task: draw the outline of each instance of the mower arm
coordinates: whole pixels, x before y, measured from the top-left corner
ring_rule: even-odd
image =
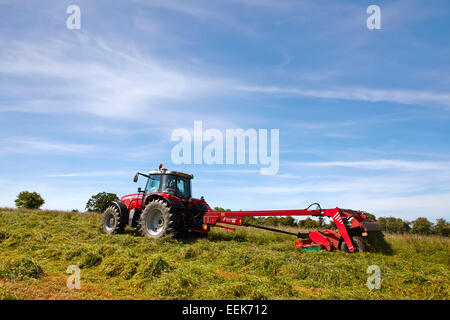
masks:
[[[380,228],[376,223],[368,222],[362,222],[366,217],[362,212],[348,209],[342,209],[337,207],[332,209],[324,209],[320,208],[315,210],[308,209],[286,210],[271,210],[249,211],[210,211],[206,212],[203,218],[204,228],[206,230],[213,226],[235,230],[231,228],[222,226],[217,224],[218,223],[241,226],[249,226],[298,236],[300,238],[304,238],[306,234],[298,234],[276,229],[255,225],[251,225],[242,221],[243,217],[248,216],[319,216],[332,218],[339,232],[335,234],[342,238],[345,242],[350,252],[354,252],[355,249],[349,235],[347,228],[343,222],[343,218],[348,219],[353,218],[351,228],[360,227],[366,231],[370,231]],[[310,232],[308,238],[314,242],[323,245],[331,250],[331,244],[329,247],[326,242],[332,242],[330,237],[327,241],[326,233]]]

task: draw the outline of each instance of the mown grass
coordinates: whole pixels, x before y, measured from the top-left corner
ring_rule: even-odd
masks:
[[[204,239],[179,241],[172,239],[155,240],[141,237],[128,228],[126,234],[110,236],[102,233],[100,229],[100,218],[99,214],[0,209],[0,299],[449,299],[449,239],[435,236],[386,235],[386,239],[392,248],[392,254],[372,253],[347,254],[340,252],[306,252],[293,246],[296,237],[241,227],[235,232],[216,228]],[[381,290],[369,290],[365,284],[369,275],[365,272],[370,264],[381,267]],[[81,269],[81,290],[69,290],[65,282],[69,276],[66,272],[69,265],[78,265]]]

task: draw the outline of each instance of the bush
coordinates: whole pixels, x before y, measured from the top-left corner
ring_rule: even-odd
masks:
[[[231,211],[231,209],[225,209],[221,207],[214,207],[214,209],[212,210],[217,211]]]
[[[244,218],[243,216],[243,221],[250,224],[264,224],[266,219],[265,217],[259,217],[249,216],[245,216]]]
[[[417,218],[415,221],[411,222],[413,223],[413,228],[412,226],[411,232],[417,234],[430,234],[432,231],[431,226],[432,228],[432,223],[427,219],[423,217],[419,217],[421,218]]]
[[[279,218],[272,216],[265,218],[263,222],[264,225],[274,226],[278,226],[279,224]]]
[[[279,225],[284,226],[296,226],[297,224],[295,220],[292,216],[287,216],[279,219]]]
[[[319,219],[319,221],[317,221],[309,217],[308,218],[301,220],[299,220],[298,225],[299,227],[304,228],[311,229],[315,229],[323,227],[323,219]]]
[[[403,220],[399,218],[389,217],[379,217],[377,221],[383,231],[395,233],[405,233],[409,232],[411,228],[410,227],[408,222]]]
[[[15,201],[16,206],[19,208],[35,209],[39,209],[45,202],[43,198],[36,192],[32,192],[24,191],[20,193]]]
[[[96,195],[95,195],[90,198],[86,205],[86,209],[89,211],[93,211],[102,212],[112,205],[113,202],[119,200],[118,196],[116,194],[103,192]]]
[[[433,233],[435,233],[435,234],[448,237],[450,234],[450,224],[445,220],[441,218],[436,221],[436,224],[433,229]]]
[[[367,220],[370,221],[374,220],[375,221],[377,220],[375,215],[374,215],[370,213],[364,212],[364,216],[365,215]]]

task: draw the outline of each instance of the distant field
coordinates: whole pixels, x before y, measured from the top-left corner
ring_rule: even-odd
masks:
[[[58,212],[0,209],[0,299],[445,299],[449,298],[449,277],[450,239],[434,236],[386,235],[386,239],[393,249],[393,254],[369,253],[346,254],[341,252],[306,252],[294,247],[295,237],[258,230],[241,228],[237,232],[215,229],[204,239],[183,242],[172,239],[153,240],[136,235],[133,230],[127,229],[127,234],[110,236],[100,232],[100,215]],[[69,290],[66,286],[68,265],[81,265],[81,290]],[[368,275],[366,271],[371,264],[381,267],[381,290],[369,290],[366,286]]]

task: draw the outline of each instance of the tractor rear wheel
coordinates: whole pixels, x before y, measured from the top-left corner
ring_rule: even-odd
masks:
[[[105,233],[110,234],[119,234],[123,233],[126,225],[126,221],[122,221],[125,219],[122,219],[119,209],[115,206],[111,206],[104,211],[102,215],[102,229]]]
[[[354,252],[365,252],[366,250],[366,246],[364,241],[362,237],[360,236],[352,236],[351,239],[352,242],[355,250]],[[341,251],[349,253],[350,252],[346,243],[344,242],[346,241],[342,241],[339,247],[339,248]]]
[[[176,218],[175,214],[170,212],[170,208],[164,201],[160,200],[154,200],[148,204],[141,215],[139,221],[138,229],[143,236],[154,238],[161,238],[167,236],[174,236],[176,232],[175,223]]]

